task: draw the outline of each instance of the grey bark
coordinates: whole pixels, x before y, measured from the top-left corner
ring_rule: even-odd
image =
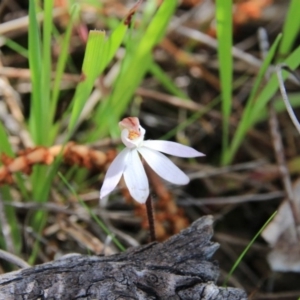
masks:
[[[212,223],[212,217],[208,216],[199,219],[186,229],[162,243],[152,243],[145,246],[130,249],[125,252],[110,256],[97,256],[67,255],[58,260],[40,265],[5,274],[0,276],[0,300],[21,299],[82,299],[106,299],[110,300],[121,299],[169,299],[175,300],[179,299],[190,300],[218,300],[225,299],[236,300],[247,299],[245,292],[240,289],[219,287],[215,284],[219,274],[219,269],[216,262],[211,261],[212,256],[219,246],[217,243],[210,241],[213,234]]]

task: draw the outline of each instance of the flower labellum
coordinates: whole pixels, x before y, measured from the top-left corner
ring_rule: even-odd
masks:
[[[188,176],[184,173],[169,159],[160,152],[176,156],[188,158],[203,156],[205,155],[190,147],[179,144],[174,142],[157,140],[150,140],[144,141],[145,129],[140,126],[138,117],[128,117],[118,123],[122,131],[121,136],[122,142],[125,144],[126,148],[120,152],[111,164],[106,174],[100,193],[101,199],[111,193],[117,185],[123,174],[125,182],[132,197],[140,203],[145,203],[149,194],[149,186],[148,179],[143,166],[140,156],[140,154],[150,167],[162,178],[174,184],[181,185],[186,185],[189,181]]]

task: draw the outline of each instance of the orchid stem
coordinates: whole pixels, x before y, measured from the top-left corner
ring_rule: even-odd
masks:
[[[152,199],[150,193],[146,201],[146,206],[148,221],[149,225],[150,241],[151,242],[152,242],[156,241],[155,226],[153,210]]]

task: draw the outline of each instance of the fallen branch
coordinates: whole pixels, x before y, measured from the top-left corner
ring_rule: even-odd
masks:
[[[212,225],[213,221],[211,215],[199,219],[186,229],[162,243],[152,243],[148,245],[130,249],[123,253],[110,256],[99,256],[67,255],[58,260],[48,263],[5,274],[0,276],[0,299],[80,299],[190,299],[229,300],[247,299],[245,292],[240,289],[219,287],[215,284],[219,274],[219,269],[216,263],[211,261],[211,257],[218,248],[218,244],[210,240],[213,234]]]

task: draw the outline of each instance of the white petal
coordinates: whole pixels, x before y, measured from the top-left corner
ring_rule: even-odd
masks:
[[[180,185],[184,185],[188,183],[189,179],[187,175],[180,170],[175,164],[164,155],[158,151],[143,147],[139,147],[138,150],[151,168],[160,176],[164,179],[172,183]]]
[[[155,150],[159,151],[172,155],[180,157],[184,157],[188,158],[193,157],[205,156],[204,154],[190,147],[174,142],[158,140],[146,140],[148,141],[144,141],[142,145],[145,147]]]
[[[101,199],[109,194],[117,185],[120,180],[121,177],[125,168],[126,164],[127,157],[130,151],[129,149],[125,148],[125,149],[121,151],[113,161],[109,167],[105,176],[102,187],[100,191],[100,199]]]
[[[143,166],[138,153],[136,149],[132,149],[129,153],[127,160],[126,167],[124,171],[124,179],[131,195],[134,199],[140,203],[145,203],[149,194],[149,186],[147,177]]]

